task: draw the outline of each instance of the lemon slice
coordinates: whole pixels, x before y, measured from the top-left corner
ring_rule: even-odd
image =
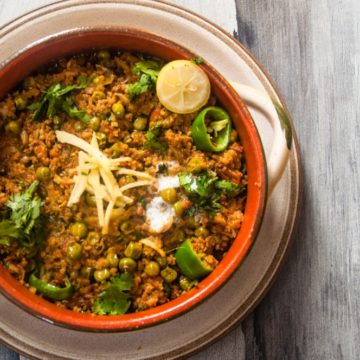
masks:
[[[193,112],[198,110],[206,104],[210,95],[211,88],[209,79],[203,70],[197,65],[191,61],[185,60],[175,60],[165,65],[159,73],[156,86],[157,95],[161,104],[169,110],[176,113],[185,114]]]

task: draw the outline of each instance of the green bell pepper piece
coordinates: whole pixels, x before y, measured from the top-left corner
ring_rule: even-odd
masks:
[[[176,251],[175,256],[177,265],[180,269],[183,274],[189,278],[193,280],[199,279],[205,276],[214,270],[207,265],[200,259],[198,255],[193,249],[190,240],[185,240]]]
[[[38,292],[46,297],[51,299],[54,300],[63,300],[69,298],[73,293],[73,287],[68,279],[65,281],[66,285],[64,288],[58,287],[54,285],[45,282],[40,279],[33,273],[32,273],[29,278],[28,282],[30,286],[34,287]]]
[[[201,150],[212,152],[220,152],[226,149],[230,141],[231,123],[229,114],[223,109],[219,107],[212,106],[204,109],[197,115],[192,125],[191,134],[196,147]],[[205,121],[206,117],[210,118],[213,120],[207,125]],[[209,130],[214,132],[214,136],[211,136],[208,132]]]

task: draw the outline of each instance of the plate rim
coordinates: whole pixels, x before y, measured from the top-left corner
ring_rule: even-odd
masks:
[[[291,205],[293,216],[288,218],[285,224],[284,233],[277,251],[271,263],[244,305],[236,310],[232,315],[232,321],[226,320],[210,332],[178,349],[166,353],[167,359],[183,359],[204,349],[222,338],[241,322],[259,303],[266,295],[278,276],[287,258],[293,243],[300,216],[300,211],[303,195],[303,176],[299,143],[292,118],[289,112],[284,99],[272,78],[257,58],[242,43],[221,27],[207,18],[181,5],[162,0],[138,0],[134,1],[128,0],[88,0],[84,1],[76,0],[59,0],[33,9],[11,20],[0,27],[0,38],[12,31],[12,25],[18,26],[17,22],[23,20],[21,24],[28,21],[27,17],[40,12],[39,17],[63,8],[67,8],[94,3],[127,3],[141,5],[152,8],[156,8],[183,17],[185,13],[188,20],[199,25],[201,21],[210,25],[206,30],[210,32],[222,41],[225,41],[217,35],[217,31],[226,38],[225,44],[244,60],[267,91],[271,93],[275,93],[289,118],[293,133],[293,149],[290,160],[291,172],[291,178],[297,177],[298,185],[296,193],[290,199],[297,198],[296,203]],[[52,359],[67,359],[61,356],[54,357],[53,353],[48,353],[41,349],[22,342],[5,332],[6,336],[10,337],[17,342],[19,347],[15,347],[9,342],[1,339],[8,347],[32,359],[38,359],[24,350],[24,346],[32,349],[44,356],[52,356]],[[257,68],[243,57],[244,52]],[[156,359],[163,359],[165,354],[153,358]],[[49,11],[41,12],[46,9]],[[242,310],[243,306],[247,309]]]

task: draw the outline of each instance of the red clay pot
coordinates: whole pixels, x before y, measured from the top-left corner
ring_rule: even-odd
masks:
[[[267,187],[266,166],[262,145],[256,128],[246,107],[233,89],[217,71],[206,63],[201,66],[207,74],[211,82],[212,90],[223,107],[227,109],[239,134],[245,152],[248,175],[248,192],[243,224],[231,248],[217,267],[209,276],[200,282],[198,287],[163,305],[151,309],[136,313],[117,316],[102,316],[78,313],[59,307],[32,293],[11,276],[7,270],[0,265],[0,290],[5,296],[19,305],[27,311],[37,316],[63,326],[94,331],[123,331],[156,324],[182,314],[210,296],[224,284],[238,267],[248,252],[257,235],[265,209]],[[26,76],[40,66],[54,59],[74,53],[96,48],[116,48],[150,54],[169,60],[193,58],[197,55],[170,41],[156,35],[129,28],[118,28],[114,29],[82,29],[43,40],[23,52],[3,66],[0,70],[0,97],[4,96],[8,91]]]

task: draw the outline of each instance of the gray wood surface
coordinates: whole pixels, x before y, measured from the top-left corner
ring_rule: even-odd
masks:
[[[303,159],[304,179],[304,198],[299,226],[289,258],[272,289],[252,314],[240,325],[220,341],[193,357],[192,360],[219,359],[360,359],[360,278],[360,167],[358,158],[360,154],[360,107],[359,101],[360,79],[360,0],[228,0],[224,1],[198,0],[177,0],[176,3],[182,4],[208,17],[231,32],[252,51],[272,76],[284,96],[293,117],[299,140]],[[0,0],[0,24],[32,8],[51,2],[47,0]],[[17,355],[0,346],[0,359],[18,359]]]

